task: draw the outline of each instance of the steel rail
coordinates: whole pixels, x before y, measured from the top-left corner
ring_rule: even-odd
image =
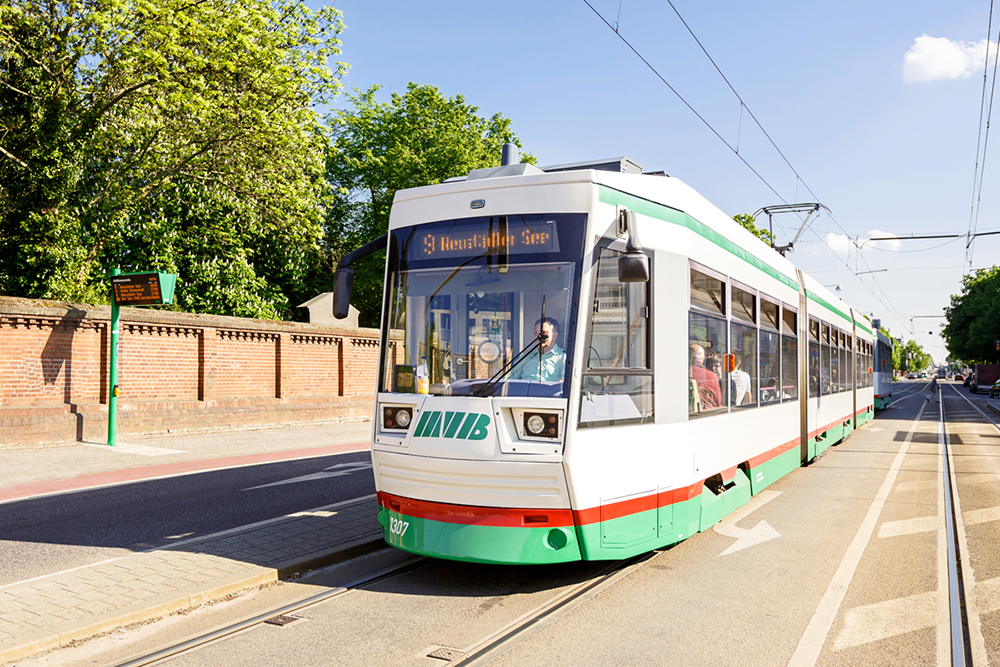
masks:
[[[251,618],[170,646],[152,653],[117,664],[115,667],[141,667],[150,665],[263,623],[277,616],[281,616],[350,592],[385,579],[400,575],[429,564],[430,560],[424,557],[416,557],[353,581],[345,585],[263,613]]]
[[[947,546],[950,634],[951,667],[966,667],[971,664],[971,645],[963,582],[961,556],[959,552],[954,495],[956,491],[952,483],[952,471],[948,446],[944,407],[940,388],[938,388],[939,414],[939,443],[943,460],[944,506]]]
[[[523,615],[504,628],[483,640],[459,656],[446,663],[447,667],[469,667],[488,664],[510,649],[551,624],[573,609],[594,597],[602,591],[636,570],[662,551],[652,551],[621,561],[614,562],[595,576],[574,586]]]

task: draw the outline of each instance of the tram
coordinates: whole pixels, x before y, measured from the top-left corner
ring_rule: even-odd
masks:
[[[873,374],[874,407],[877,411],[883,409],[891,405],[894,379],[893,374],[893,339],[880,327],[880,320],[876,319],[872,321],[874,333],[875,349]]]
[[[643,173],[628,159],[545,168],[517,163],[516,148],[507,145],[501,166],[472,172],[437,185],[397,191],[391,211],[388,234],[342,258],[335,275],[334,315],[346,317],[353,278],[352,262],[377,249],[386,248],[385,291],[371,454],[385,541],[407,552],[460,561],[534,564],[623,558],[675,543],[707,529],[787,473],[811,461],[874,416],[872,323],[675,177]]]

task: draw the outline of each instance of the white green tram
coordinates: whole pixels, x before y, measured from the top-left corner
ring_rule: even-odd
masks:
[[[680,541],[713,525],[762,489],[835,444],[873,416],[871,324],[675,177],[622,172],[635,167],[626,160],[541,170],[509,158],[505,148],[505,165],[435,185],[396,192],[387,236],[344,258],[336,275],[335,312],[345,316],[353,274],[350,263],[374,248],[388,249],[372,459],[385,540],[399,549],[442,558],[493,563],[540,563],[622,558]]]

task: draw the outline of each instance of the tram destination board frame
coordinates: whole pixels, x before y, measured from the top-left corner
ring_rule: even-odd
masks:
[[[158,272],[146,272],[140,273],[115,275],[111,277],[112,289],[112,296],[115,306],[144,306],[168,304],[172,303],[177,274]]]

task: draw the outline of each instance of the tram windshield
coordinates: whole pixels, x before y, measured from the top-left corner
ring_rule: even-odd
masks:
[[[567,396],[571,371],[586,216],[581,214],[553,214],[480,217],[429,223],[392,231],[388,248],[388,298],[385,315],[379,385],[382,391],[477,396]]]

